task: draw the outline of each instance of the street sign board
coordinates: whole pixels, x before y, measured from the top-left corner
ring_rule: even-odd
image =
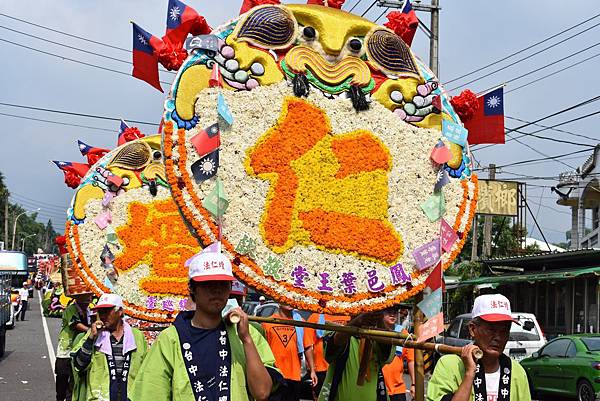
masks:
[[[518,182],[479,179],[479,190],[477,208],[477,214],[501,215],[508,216],[516,216],[518,212],[517,204],[518,204]]]

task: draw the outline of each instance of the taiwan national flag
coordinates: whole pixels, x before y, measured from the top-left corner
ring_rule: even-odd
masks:
[[[178,0],[169,0],[167,14],[167,26],[166,33],[162,40],[168,41],[176,48],[181,48],[188,34],[197,35],[208,34],[211,30],[204,17],[200,16],[193,8],[186,5],[182,2]]]
[[[56,166],[63,171],[68,172],[72,172],[80,177],[84,177],[86,173],[87,173],[89,169],[89,165],[81,163],[74,162],[60,161],[52,161]]]
[[[163,92],[162,88],[159,81],[158,66],[158,59],[154,52],[158,49],[163,46],[162,41],[158,38],[147,32],[141,28],[136,24],[132,22],[133,28],[133,76],[146,82],[157,89]]]
[[[191,142],[199,156],[203,156],[208,154],[216,149],[220,146],[220,138],[219,125],[216,123],[206,128],[191,138]]]
[[[91,146],[79,140],[78,141],[78,146],[80,151],[82,155],[87,157],[88,161],[88,164],[90,167],[96,163],[96,162],[110,151],[109,149]]]
[[[119,137],[130,127],[122,118],[120,121],[119,133]]]
[[[406,0],[401,10],[392,12],[387,15],[388,21],[384,25],[392,30],[401,37],[404,42],[409,46],[411,46],[414,36],[418,27],[419,21],[417,16],[411,5],[410,0]]]
[[[504,114],[504,107],[503,86],[477,97],[479,106],[477,111],[472,118],[463,124],[468,131],[468,141],[470,145],[489,143],[501,144],[505,143]]]

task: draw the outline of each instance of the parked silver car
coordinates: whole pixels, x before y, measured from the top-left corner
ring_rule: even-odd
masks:
[[[514,359],[520,360],[530,356],[547,342],[535,315],[528,313],[515,313],[511,316],[520,323],[519,324],[513,323],[510,331],[509,338],[504,353]],[[436,338],[436,342],[461,347],[472,342],[469,334],[468,325],[471,319],[471,314],[463,314],[458,316],[451,322],[446,331],[446,335]]]

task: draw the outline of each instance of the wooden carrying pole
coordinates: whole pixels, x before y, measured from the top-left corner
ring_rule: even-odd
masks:
[[[336,331],[367,338],[380,342],[421,350],[434,351],[445,354],[455,354],[460,355],[462,351],[461,347],[450,346],[443,344],[439,344],[427,342],[418,342],[410,339],[411,335],[391,331],[372,329],[368,329],[352,326],[344,326],[330,323],[322,324],[310,322],[267,317],[248,316],[249,321],[261,323],[272,323],[286,325],[305,327],[329,331]],[[479,359],[484,355],[478,347],[473,352],[475,357]]]
[[[344,326],[330,323],[322,324],[304,321],[300,321],[268,317],[248,316],[249,321],[261,323],[271,323],[292,326],[306,327],[321,330],[343,332],[352,335],[371,339],[375,341],[419,350],[434,351],[445,354],[455,354],[460,355],[462,351],[461,347],[450,346],[446,345],[427,342],[418,342],[410,339],[412,336],[392,331],[360,328],[355,326]],[[140,330],[145,331],[161,331],[169,326],[155,326],[151,327],[141,327]],[[239,322],[239,316],[230,313],[227,318],[230,322],[235,324]],[[477,347],[473,352],[475,358],[480,359],[484,353]]]

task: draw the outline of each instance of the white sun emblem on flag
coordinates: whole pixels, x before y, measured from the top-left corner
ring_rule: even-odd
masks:
[[[147,45],[148,43],[142,34],[138,34],[138,36],[137,36],[140,43],[144,44],[142,45]]]
[[[171,8],[169,14],[170,14],[170,18],[174,21],[177,21],[181,12],[180,8],[177,6]]]
[[[497,96],[490,96],[492,97],[488,98],[487,103],[488,107],[493,108],[495,108],[499,106],[501,102],[500,98]]]
[[[200,167],[201,172],[206,175],[210,175],[215,172],[216,167],[212,159],[207,159],[202,162],[202,163]]]

